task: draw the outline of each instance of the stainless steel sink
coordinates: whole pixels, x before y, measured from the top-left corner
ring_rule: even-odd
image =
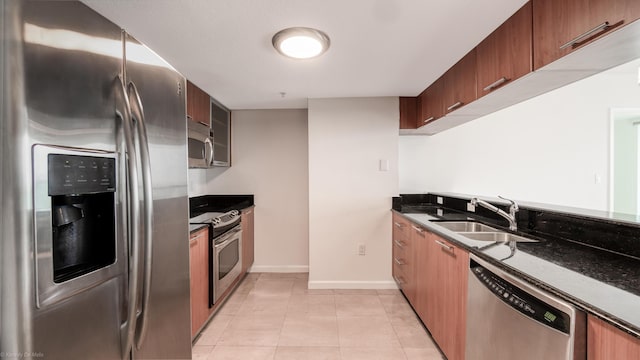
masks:
[[[496,232],[501,231],[497,229],[477,222],[463,221],[451,221],[449,222],[438,222],[437,225],[441,226],[449,230],[456,232],[475,233],[492,232]]]
[[[459,232],[459,234],[473,240],[481,241],[494,242],[506,242],[510,241],[521,242],[539,242],[536,240],[505,232],[495,231],[497,232]]]

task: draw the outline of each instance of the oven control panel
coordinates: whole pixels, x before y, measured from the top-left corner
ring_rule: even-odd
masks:
[[[471,264],[471,270],[474,275],[484,286],[504,303],[524,315],[550,327],[568,334],[570,333],[570,319],[569,315],[547,304],[525,291],[503,279],[482,266],[472,261]]]

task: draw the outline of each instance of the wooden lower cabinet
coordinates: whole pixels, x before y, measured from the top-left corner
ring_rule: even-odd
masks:
[[[587,342],[587,360],[628,359],[640,359],[640,339],[628,334],[601,320],[589,314],[588,319]]]
[[[434,299],[436,288],[435,274],[432,268],[434,263],[434,252],[429,250],[428,241],[426,234],[423,238],[418,240],[415,245],[417,262],[416,289],[416,301],[413,305],[415,310],[425,325],[430,328],[433,326],[434,321],[433,317],[435,314],[434,308],[435,304]]]
[[[190,234],[190,284],[191,306],[191,325],[192,339],[197,333],[209,317],[208,299],[208,229],[204,228]]]
[[[242,234],[242,274],[246,273],[249,268],[251,267],[254,262],[254,207],[250,207],[242,210],[241,214]]]
[[[464,359],[465,350],[467,283],[468,278],[469,258],[468,252],[453,245],[435,234],[427,233],[427,247],[428,255],[427,274],[430,281],[427,294],[430,298],[427,304],[428,318],[430,322],[428,326],[435,340],[449,360]]]
[[[409,221],[396,214],[393,214],[392,249],[392,275],[407,298],[411,301],[415,301],[415,253],[413,245],[413,238]]]
[[[449,360],[464,359],[465,347],[466,325],[467,278],[469,263],[469,255],[467,251],[454,245],[440,237],[413,223],[409,223],[411,230],[411,243],[413,255],[414,270],[413,277],[413,296],[409,285],[407,291],[403,287],[403,291],[419,316],[431,333],[434,339]],[[394,214],[394,223],[398,223],[395,217],[400,215]]]

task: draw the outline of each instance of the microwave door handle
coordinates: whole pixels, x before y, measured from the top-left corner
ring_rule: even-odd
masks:
[[[140,209],[138,187],[137,159],[135,149],[135,145],[133,140],[131,118],[131,109],[125,86],[121,74],[116,77],[116,86],[117,98],[121,98],[116,103],[116,117],[120,119],[123,130],[125,143],[125,149],[123,157],[126,164],[126,187],[128,211],[127,218],[128,260],[128,289],[127,318],[122,327],[123,342],[122,343],[122,358],[129,358],[135,332],[137,317],[136,309],[139,265],[139,232],[138,223],[140,215]]]
[[[138,90],[133,82],[129,82],[128,86],[131,108],[131,114],[136,126],[141,169],[142,171],[143,197],[143,223],[144,257],[143,288],[142,294],[141,313],[141,317],[136,338],[136,346],[139,350],[146,335],[148,326],[148,313],[150,297],[152,265],[153,265],[153,208],[152,185],[150,159],[147,132],[143,105]]]
[[[204,141],[204,148],[205,154],[204,159],[207,166],[211,166],[213,162],[214,158],[214,150],[213,145],[210,138],[208,136]]]

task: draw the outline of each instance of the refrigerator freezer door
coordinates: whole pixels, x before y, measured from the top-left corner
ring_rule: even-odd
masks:
[[[11,256],[11,262],[3,261],[1,273],[12,281],[2,283],[2,313],[1,350],[6,352],[29,353],[49,359],[121,359],[120,326],[124,322],[127,273],[125,226],[121,209],[125,196],[121,188],[115,194],[115,235],[107,238],[111,246],[115,240],[115,261],[111,252],[107,258],[90,255],[96,251],[79,251],[61,262],[78,265],[88,271],[80,276],[56,277],[54,273],[38,273],[39,266],[55,260],[35,238],[35,234],[53,233],[53,222],[46,220],[47,214],[56,206],[48,199],[43,204],[34,199],[52,198],[45,189],[32,183],[42,181],[35,175],[47,162],[34,162],[36,144],[73,149],[90,149],[117,154],[118,125],[115,116],[114,80],[122,68],[122,37],[120,28],[79,2],[65,1],[1,1],[5,11],[1,20],[6,32],[2,39],[13,39],[3,56],[12,77],[6,79],[12,92],[3,94],[2,104],[12,104],[3,110],[1,129],[10,131],[11,136],[4,139],[3,147],[12,151],[3,155],[3,204],[10,204],[15,217],[3,217],[2,237],[2,253]],[[37,281],[42,280],[60,291],[38,293]],[[95,270],[83,263],[84,258],[100,264]],[[62,244],[75,244],[71,235]],[[46,295],[38,306],[38,295]],[[76,230],[87,225],[77,223]]]
[[[134,359],[191,359],[191,351],[189,280],[189,248],[187,174],[188,169],[186,140],[187,136],[185,90],[185,80],[181,75],[154,53],[127,34],[125,53],[126,63],[126,78],[134,118],[138,110],[143,110],[148,142],[153,201],[152,227],[151,232],[152,250],[151,259],[141,259],[141,264],[147,264],[152,260],[150,283],[145,281],[145,270],[141,271],[139,308],[142,312],[139,317],[134,352]],[[144,303],[144,290],[148,290],[148,303]],[[142,105],[139,109],[135,109],[138,96]]]

